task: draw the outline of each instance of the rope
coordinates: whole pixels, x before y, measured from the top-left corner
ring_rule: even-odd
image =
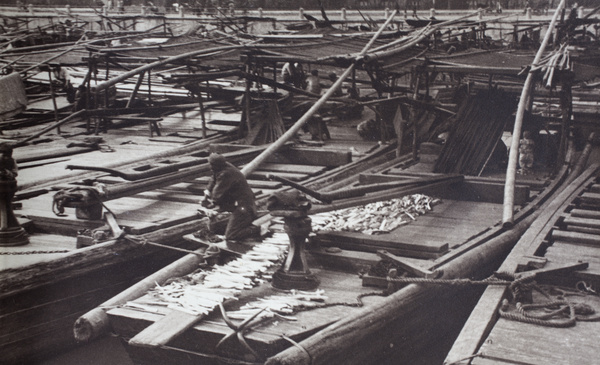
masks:
[[[138,236],[130,235],[124,235],[123,238],[133,243],[138,244],[143,246],[148,245],[164,248],[195,255],[199,256],[203,258],[207,256],[198,252],[180,248],[162,244],[154,242],[149,241],[146,239]]]
[[[311,355],[305,348],[295,341],[289,337],[284,334],[282,334],[281,337],[289,342],[293,345],[300,349],[301,351],[307,355],[309,360],[309,364],[313,364],[313,360]]]
[[[465,286],[470,285],[500,285],[509,286],[514,282],[512,281],[499,280],[493,277],[488,278],[483,280],[459,279],[438,279],[416,278],[392,278],[388,277],[385,279],[389,282],[411,284],[422,284],[445,285]]]
[[[21,255],[40,254],[44,254],[63,253],[67,253],[71,251],[69,250],[48,250],[46,251],[42,250],[34,251],[26,251],[6,252],[0,252],[0,255]]]
[[[499,311],[500,316],[504,318],[521,322],[549,327],[562,328],[573,327],[576,323],[575,309],[573,304],[565,301],[557,301],[538,304],[524,305],[517,303],[517,308],[521,307],[520,313],[515,313],[507,312],[508,304],[508,300],[505,299]],[[541,319],[530,315],[525,312],[526,309],[530,309],[554,307],[557,305],[565,305],[559,311],[555,311],[559,314],[562,313],[567,309],[569,310],[569,318],[565,319],[556,319],[552,320],[548,319]]]
[[[371,292],[359,294],[356,298],[356,302],[339,302],[323,303],[323,304],[303,309],[303,311],[330,307],[337,306],[342,306],[355,307],[359,308],[365,306],[361,299],[367,296],[384,296],[384,297],[388,295],[388,293],[384,291],[379,292]]]

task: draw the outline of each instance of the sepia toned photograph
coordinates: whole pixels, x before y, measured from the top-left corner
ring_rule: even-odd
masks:
[[[600,1],[591,0],[0,0],[0,365],[595,365],[599,359],[600,291]]]

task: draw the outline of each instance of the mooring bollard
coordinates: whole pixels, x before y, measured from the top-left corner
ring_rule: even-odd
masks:
[[[141,5],[141,15],[146,15],[146,7],[145,5]]]
[[[341,18],[343,21],[347,21],[347,12],[346,8],[341,8]]]
[[[34,8],[33,4],[28,4],[27,7],[29,13],[32,14],[34,13]]]
[[[435,18],[436,12],[437,11],[433,8],[431,8],[430,11],[430,19],[431,19]]]
[[[532,18],[532,10],[529,6],[526,10],[526,18],[529,20],[533,19]]]
[[[384,17],[385,19],[389,18],[389,12],[390,12],[389,8],[385,8],[384,11]]]
[[[18,169],[15,161],[12,156],[13,148],[9,143],[5,142],[0,143],[0,246],[18,246],[28,244],[29,240],[27,233],[20,225],[13,212],[12,205],[12,200],[18,189],[16,178],[18,174]]]
[[[483,15],[484,11],[482,8],[478,8],[478,19],[481,20],[483,19]]]
[[[311,219],[308,215],[311,206],[310,202],[305,195],[296,191],[276,193],[269,197],[267,207],[273,217],[283,217],[285,230],[288,235],[290,242],[290,248],[282,266],[273,274],[272,285],[275,289],[288,290],[294,289],[301,290],[313,290],[319,286],[320,280],[311,272],[307,262],[305,247],[307,238],[312,230]]]
[[[263,16],[263,9],[259,7],[258,10],[258,17],[262,18]]]
[[[300,19],[304,19],[304,10],[303,8],[299,8],[299,15]]]
[[[68,3],[65,7],[65,8],[67,15],[71,16],[72,15],[71,8],[71,7]]]
[[[179,17],[183,18],[184,16],[184,7],[180,5],[178,8]]]

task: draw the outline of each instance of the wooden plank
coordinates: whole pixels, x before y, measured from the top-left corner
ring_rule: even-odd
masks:
[[[277,181],[263,180],[259,180],[247,179],[248,184],[251,188],[268,189],[280,189],[283,185],[282,183]],[[206,187],[211,177],[209,176],[205,176],[194,179],[194,182],[197,182],[199,187],[200,186]],[[198,188],[193,188],[196,189]]]
[[[412,250],[403,248],[391,247],[380,245],[368,245],[344,241],[321,241],[320,244],[325,247],[337,247],[346,250],[373,253],[375,253],[379,250],[385,250],[399,256],[421,259],[435,259],[441,256],[445,252],[435,252],[419,250]]]
[[[586,233],[598,235],[600,235],[600,228],[592,228],[580,226],[574,226],[568,225],[570,226],[566,226],[567,231]]]
[[[600,193],[596,193],[586,192],[581,195],[581,199],[583,203],[587,204],[596,205],[600,205]]]
[[[597,323],[591,322],[577,322],[576,326],[569,328],[555,328],[533,325],[504,319],[500,319],[481,348],[481,352],[487,357],[494,359],[504,359],[506,364],[587,364],[591,365],[597,363]],[[504,362],[497,360],[496,364]],[[472,364],[478,364],[475,360]]]
[[[385,174],[363,174],[365,179],[376,178],[382,178],[387,176],[389,180],[384,181],[395,181],[398,177],[402,178],[427,177],[439,176],[442,175],[438,173],[418,172],[414,172],[406,171],[404,167],[392,168]],[[520,177],[518,178],[517,185],[530,187],[530,189],[539,190],[547,186],[548,182],[544,180],[527,179]],[[501,184],[505,183],[503,178],[485,177],[465,176],[465,181],[472,182],[481,182]]]
[[[148,327],[129,340],[129,344],[134,346],[151,347],[155,347],[165,345],[191,327],[196,323],[206,317],[203,315],[195,315],[176,310],[172,310],[170,313]]]
[[[574,244],[567,242],[559,241],[561,242],[556,242],[547,249],[546,257],[549,261],[549,268],[552,264],[559,265],[581,261],[589,263],[588,269],[581,271],[589,275],[600,276],[600,251],[597,247]]]
[[[309,176],[305,174],[296,173],[292,173],[278,172],[277,175],[293,181],[300,181],[305,179]],[[268,176],[274,173],[271,171],[267,171],[257,170],[259,171],[254,171],[248,176],[252,179],[259,179],[268,180],[267,176]]]
[[[596,210],[583,209],[577,208],[575,208],[571,210],[570,215],[573,217],[587,218],[594,219],[600,219],[600,211]]]
[[[315,148],[291,147],[273,154],[264,162],[271,163],[288,163],[306,165],[317,165],[331,167],[337,167],[352,162],[352,154],[348,151],[343,151],[320,148]],[[210,144],[210,152],[224,153],[247,148],[250,146],[235,144]]]
[[[475,179],[465,176],[463,183],[451,185],[453,189],[443,194],[449,198],[457,200],[468,200],[495,203],[503,203],[504,186],[503,182],[498,182],[493,180],[489,181],[479,179]],[[395,181],[406,179],[408,181],[422,177],[420,173],[416,174],[399,176],[379,174],[361,174],[360,179],[361,183],[366,184],[379,183]],[[528,201],[530,193],[530,186],[519,184],[515,186],[515,204],[522,205]],[[438,176],[441,174],[427,174],[428,177]]]
[[[600,246],[600,235],[591,234],[587,233],[573,232],[558,230],[553,230],[551,235],[554,240],[559,241],[563,241],[578,244],[587,244],[596,246]]]
[[[564,225],[565,224],[569,226],[578,226],[594,228],[600,228],[600,219],[581,218],[575,217],[565,217],[564,221]]]
[[[277,174],[282,173],[298,173],[305,174],[309,176],[313,176],[321,173],[328,168],[325,166],[310,165],[288,164],[265,163],[260,165],[260,171],[271,171]]]
[[[407,249],[411,250],[433,252],[445,252],[448,248],[448,244],[445,242],[429,242],[426,240],[419,242],[404,240],[397,240],[389,234],[381,235],[367,235],[355,232],[345,232],[328,232],[318,233],[318,238],[320,239],[342,244],[347,242],[360,245]]]

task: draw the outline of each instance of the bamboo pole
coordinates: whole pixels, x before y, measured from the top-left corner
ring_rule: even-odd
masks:
[[[85,32],[80,39],[71,47],[65,50],[38,63],[25,69],[25,70],[20,71],[21,74],[25,74],[25,73],[51,61],[77,48],[82,46],[82,41],[88,36]],[[22,78],[24,79],[28,78],[26,76]]]
[[[333,95],[336,90],[352,72],[355,67],[356,61],[362,58],[370,48],[378,37],[397,14],[397,10],[395,10],[372,38],[363,48],[356,58],[354,63],[350,65],[327,91],[302,117],[275,142],[241,170],[244,175],[247,176],[252,172],[266,159],[273,153],[283,146],[286,142],[296,134],[309,119],[313,114],[317,112],[324,103]]]
[[[230,46],[221,46],[197,50],[173,56],[150,63],[124,73],[111,79],[96,85],[96,90],[103,90],[138,74],[144,71],[147,71],[159,66],[177,61],[183,59],[204,54],[227,51],[246,47],[248,45],[234,45]]]
[[[506,180],[504,192],[503,217],[502,218],[503,225],[508,228],[514,226],[514,191],[516,176],[516,171],[518,155],[519,143],[524,115],[527,105],[528,97],[532,90],[534,76],[534,72],[530,71],[524,84],[519,102],[512,134],[512,140],[509,155],[509,160],[506,175]],[[562,0],[557,7],[544,38],[532,63],[532,66],[536,66],[539,62],[552,34],[554,28],[562,8],[565,6],[565,0]]]

